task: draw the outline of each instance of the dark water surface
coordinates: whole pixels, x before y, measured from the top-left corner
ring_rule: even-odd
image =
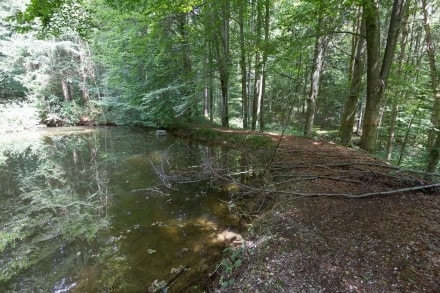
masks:
[[[157,138],[154,132],[115,127],[111,128],[79,128],[47,130],[23,135],[9,135],[0,137],[0,292],[148,292],[148,288],[155,282],[165,284],[178,275],[171,285],[171,292],[180,292],[196,281],[202,281],[221,252],[220,234],[238,231],[238,221],[229,211],[226,201],[230,198],[227,192],[213,188],[205,181],[177,185],[168,176],[172,170],[191,170],[206,161],[223,155],[223,149],[180,140],[171,137]],[[234,157],[225,163],[233,164]]]

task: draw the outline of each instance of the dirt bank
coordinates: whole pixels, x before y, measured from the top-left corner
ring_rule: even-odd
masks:
[[[225,255],[224,265],[218,268],[214,286],[224,292],[436,292],[440,286],[440,208],[439,187],[420,179],[420,174],[400,170],[362,152],[332,144],[296,137],[284,137],[265,135],[274,141],[274,145],[280,142],[279,147],[274,153],[272,149],[261,150],[256,156],[266,156],[264,171],[259,173],[263,178],[245,182],[234,182],[241,187],[235,198],[249,208],[247,212],[253,216],[243,243],[229,250]],[[249,135],[251,132],[235,131],[237,135]]]

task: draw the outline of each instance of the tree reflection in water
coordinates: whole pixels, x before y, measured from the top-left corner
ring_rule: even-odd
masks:
[[[170,281],[179,273],[179,278],[171,284],[173,290],[179,290],[198,280],[205,278],[213,263],[217,261],[224,245],[218,238],[229,230],[232,234],[238,226],[238,220],[230,212],[226,203],[229,195],[227,190],[219,190],[205,182],[172,183],[169,189],[163,186],[155,172],[156,166],[171,167],[181,170],[203,165],[214,156],[222,157],[224,153],[215,148],[194,143],[188,144],[170,137],[158,140],[154,132],[130,130],[119,128],[90,129],[84,128],[66,133],[56,130],[56,135],[42,135],[17,141],[0,142],[0,151],[3,159],[0,163],[0,195],[2,203],[0,214],[0,264],[1,268],[0,291],[36,291],[74,292],[114,290],[118,291],[145,291],[153,282]],[[231,164],[231,157],[221,164]]]

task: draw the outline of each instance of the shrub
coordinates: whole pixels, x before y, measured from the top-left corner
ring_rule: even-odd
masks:
[[[4,104],[0,104],[0,133],[15,132],[21,131],[33,128],[39,124],[39,112],[36,106],[31,103],[27,102],[9,102]]]

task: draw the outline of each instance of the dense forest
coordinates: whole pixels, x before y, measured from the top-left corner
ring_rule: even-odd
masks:
[[[0,0],[0,292],[430,292],[438,292],[440,253],[440,67],[440,1],[434,0]]]
[[[42,122],[50,126],[104,124],[129,124],[156,127],[177,127],[184,122],[202,123],[209,121],[228,127],[265,131],[285,131],[292,134],[326,138],[344,145],[359,147],[398,165],[425,170],[430,173],[437,172],[440,154],[440,72],[438,68],[440,32],[438,2],[433,0],[346,0],[342,1],[304,0],[232,0],[210,1],[186,0],[172,1],[133,0],[129,1],[109,0],[3,0],[0,5],[0,133],[29,128]]]

